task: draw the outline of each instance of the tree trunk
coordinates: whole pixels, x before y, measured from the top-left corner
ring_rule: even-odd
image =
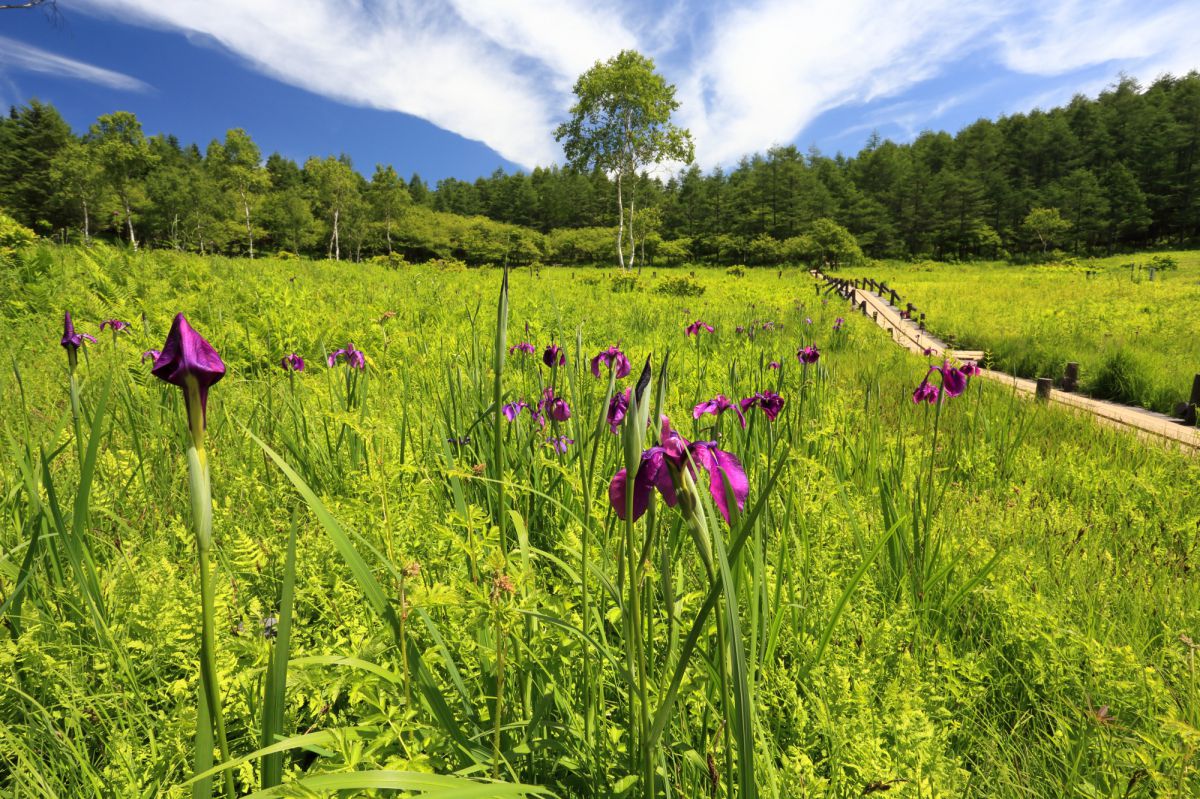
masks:
[[[617,195],[619,214],[619,221],[617,239],[617,253],[622,271],[626,268],[623,250],[624,236],[624,207],[622,191],[622,175],[618,171],[616,180],[617,188]]]
[[[138,249],[138,244],[135,235],[134,228],[132,223],[131,210],[128,198],[123,198],[123,202],[130,244],[136,252]]]
[[[336,208],[334,209],[333,226],[333,240],[335,255],[335,260],[340,261],[340,249],[339,226],[340,209]]]
[[[391,223],[390,216],[386,221],[385,232],[388,250],[389,257],[393,255],[393,248],[390,233]]]
[[[83,224],[83,232],[85,245],[90,243],[90,235],[89,212],[87,200],[86,198],[82,200]]]
[[[629,240],[631,245],[629,262],[628,266],[631,271],[634,267],[634,263],[636,258],[636,240],[634,230],[634,224],[636,197],[636,191],[631,192],[630,205],[629,232]]]
[[[249,258],[254,259],[254,242],[252,230],[250,210],[246,193],[243,189],[240,194],[243,204],[248,238],[249,252]]]

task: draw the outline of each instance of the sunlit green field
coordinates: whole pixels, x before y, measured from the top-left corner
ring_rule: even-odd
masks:
[[[1168,413],[1189,397],[1194,375],[1200,373],[1200,252],[1168,253],[1179,262],[1177,269],[1149,275],[1150,256],[1124,256],[1080,261],[1074,266],[1017,266],[999,263],[969,263],[963,264],[883,262],[873,266],[844,270],[849,277],[869,276],[895,287],[903,299],[925,312],[928,329],[967,348],[988,350],[995,367],[1025,377],[1060,377],[1067,362],[1079,362],[1081,388],[1095,395]],[[1130,270],[1129,263],[1137,263],[1141,268]]]
[[[0,375],[0,794],[16,796],[193,796],[192,777],[215,759],[199,697],[200,593],[185,460],[187,433],[180,390],[154,379],[139,354],[161,346],[174,313],[182,311],[224,358],[229,372],[208,397],[208,461],[212,477],[217,670],[237,796],[282,781],[298,795],[372,795],[511,796],[538,786],[552,796],[925,797],[1184,797],[1200,793],[1200,690],[1195,661],[1200,635],[1198,460],[977,381],[936,407],[910,400],[928,367],[840,303],[822,304],[806,272],[697,270],[700,297],[656,293],[668,273],[645,274],[632,291],[599,269],[510,274],[503,369],[494,370],[501,272],[218,258],[45,247],[27,251],[5,267],[0,326],[7,356]],[[961,338],[996,352],[1029,316],[1034,330],[1076,331],[1040,341],[1038,359],[1079,359],[1092,375],[1106,328],[1143,359],[1158,391],[1185,389],[1180,354],[1196,352],[1197,261],[1156,283],[1132,284],[1115,269],[1099,278],[975,267],[882,273],[946,331],[970,318],[996,339]],[[650,356],[649,399],[687,440],[714,440],[744,466],[750,492],[727,524],[700,478],[698,515],[655,494],[648,514],[628,527],[614,515],[608,492],[637,424],[611,431],[603,419],[610,394],[632,386]],[[113,317],[132,324],[81,349],[78,440],[60,326],[68,308],[84,333]],[[775,389],[786,403],[773,423],[758,409],[692,419],[692,407],[721,393],[734,400]],[[539,428],[525,412],[509,423],[493,400],[536,402],[546,386],[570,404],[571,418]],[[1072,289],[1128,299],[1119,316],[1058,316]],[[592,377],[590,358],[618,344],[634,364],[628,378]],[[350,341],[368,358],[363,373],[324,358]],[[1010,315],[971,313],[999,285],[1023,292],[995,298]],[[293,350],[307,360],[306,372],[287,374],[279,360]],[[565,366],[543,366],[543,347],[561,344]],[[804,368],[795,352],[814,343],[821,358]],[[699,318],[716,329],[690,338],[684,329]],[[226,795],[222,772],[199,789]],[[263,709],[282,696],[282,720]],[[547,437],[573,439],[560,454]],[[529,341],[536,355],[506,351]]]

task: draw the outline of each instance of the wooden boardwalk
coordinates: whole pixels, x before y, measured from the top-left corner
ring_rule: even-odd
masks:
[[[1200,428],[1187,426],[1170,417],[1143,409],[1095,399],[1071,392],[1051,389],[1050,401],[1091,415],[1104,424],[1133,431],[1142,437],[1175,444],[1194,453],[1200,453]],[[936,357],[949,357],[964,361],[976,361],[982,358],[983,352],[949,349],[946,344],[922,329],[918,323],[902,316],[901,312],[877,293],[846,284],[850,301],[856,310],[862,312],[890,334],[893,342],[917,354],[929,354]],[[1034,395],[1037,389],[1036,381],[1017,377],[1001,372],[983,369],[980,376],[1010,386],[1019,393]],[[824,281],[824,275],[814,271],[814,276]]]

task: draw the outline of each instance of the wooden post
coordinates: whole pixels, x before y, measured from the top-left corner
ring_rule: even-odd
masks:
[[[1053,382],[1052,378],[1038,378],[1036,388],[1036,398],[1042,402],[1048,402],[1050,398]]]
[[[1156,272],[1156,267],[1148,267],[1148,279],[1151,283],[1155,280]]]
[[[818,284],[814,286],[816,295],[819,296],[821,291],[821,286]]]
[[[1200,374],[1195,374],[1190,397],[1190,404],[1194,406],[1200,406]]]
[[[1066,391],[1075,391],[1078,385],[1079,364],[1076,362],[1067,362],[1062,382],[1062,388]]]
[[[894,307],[898,302],[898,297],[897,293],[893,288],[890,291],[891,303]]]
[[[877,323],[878,321],[879,316],[877,311],[874,311],[872,315],[874,321]]]

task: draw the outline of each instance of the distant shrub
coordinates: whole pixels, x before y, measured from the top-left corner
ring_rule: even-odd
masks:
[[[274,256],[277,260],[290,261],[294,261],[299,259],[299,257],[296,253],[286,250],[280,250]]]
[[[610,288],[613,293],[627,293],[634,292],[639,290],[639,279],[636,274],[630,273],[617,273],[612,276],[610,283]]]
[[[455,273],[467,272],[467,266],[465,262],[451,257],[446,258],[440,258],[432,260],[426,263],[426,266],[434,268],[444,272]]]
[[[663,280],[654,288],[655,293],[679,297],[691,297],[703,295],[706,288],[690,275],[688,276],[670,277]]]
[[[1108,356],[1092,382],[1089,393],[1101,399],[1106,399],[1130,405],[1145,405],[1151,390],[1151,383],[1148,372],[1134,354],[1124,349],[1117,349]]]
[[[726,269],[726,275],[737,278],[743,278],[746,274],[746,267],[743,265],[734,265]]]
[[[394,252],[389,254],[382,254],[374,256],[370,260],[370,262],[376,264],[393,268],[400,268],[408,265],[408,263],[402,254]]]
[[[1160,270],[1174,270],[1178,268],[1178,261],[1172,256],[1163,254],[1159,254],[1152,257],[1148,265],[1153,268]]]

